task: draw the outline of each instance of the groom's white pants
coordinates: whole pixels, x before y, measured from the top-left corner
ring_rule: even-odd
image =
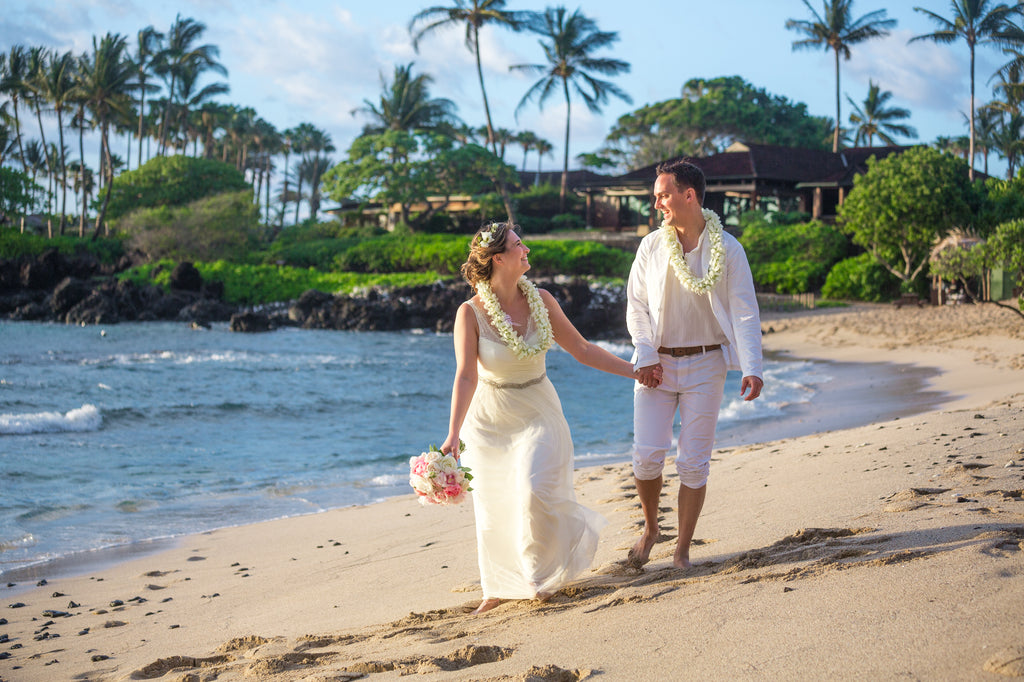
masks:
[[[636,382],[634,393],[634,433],[633,472],[638,480],[653,480],[662,474],[666,454],[671,447],[675,414],[678,410],[681,426],[677,449],[676,468],[682,484],[694,490],[706,485],[719,410],[723,395],[726,372],[725,360],[721,349],[697,355],[677,358],[664,355],[659,356],[664,372],[663,382],[656,388],[647,388]]]

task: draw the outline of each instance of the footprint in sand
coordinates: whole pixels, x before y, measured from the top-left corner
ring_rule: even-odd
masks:
[[[983,666],[984,671],[1003,675],[1011,677],[1024,677],[1024,646],[1018,646],[1004,648],[988,659]]]

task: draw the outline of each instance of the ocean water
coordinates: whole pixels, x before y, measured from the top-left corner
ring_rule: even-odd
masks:
[[[454,365],[451,336],[425,332],[385,333],[284,329],[264,334],[232,334],[224,325],[201,331],[170,322],[83,327],[0,321],[0,574],[41,562],[155,539],[370,502],[408,492],[408,458],[445,438]],[[558,349],[548,355],[549,376],[559,392],[574,438],[577,466],[628,460],[632,435],[632,383],[582,366]],[[765,398],[748,404],[738,398],[739,376],[729,375],[719,428],[720,441],[752,424],[774,422],[810,400],[831,379],[828,366],[804,361],[767,361]],[[602,345],[627,359],[632,349],[626,341]]]

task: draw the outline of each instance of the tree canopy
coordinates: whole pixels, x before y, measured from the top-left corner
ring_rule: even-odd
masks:
[[[738,75],[707,80],[697,78],[686,81],[680,98],[650,104],[619,118],[607,137],[604,152],[627,167],[636,168],[652,164],[674,156],[701,156],[720,152],[735,140],[758,144],[770,144],[826,150],[832,123],[827,118],[810,116],[805,105],[754,87]]]
[[[214,160],[175,155],[168,157],[154,157],[137,170],[127,171],[114,178],[111,187],[111,196],[108,213],[111,218],[118,218],[138,209],[165,206],[180,206],[207,196],[228,192],[250,189],[242,173],[232,165]]]
[[[379,134],[362,135],[354,141],[348,153],[348,159],[335,166],[323,176],[325,193],[335,201],[355,200],[363,202],[377,201],[387,206],[399,204],[402,222],[414,227],[446,207],[451,196],[458,194],[476,195],[491,190],[497,182],[512,182],[517,172],[488,150],[476,144],[459,145],[449,137],[436,134],[388,130]],[[413,219],[412,208],[416,203],[426,203],[429,207]]]
[[[968,169],[965,161],[932,148],[916,147],[899,154],[893,154],[880,161],[873,157],[868,160],[868,171],[854,179],[854,188],[839,209],[838,224],[851,238],[854,243],[862,247],[905,284],[912,282],[926,265],[934,242],[956,227],[967,229],[973,227],[983,201],[983,190],[968,179]]]

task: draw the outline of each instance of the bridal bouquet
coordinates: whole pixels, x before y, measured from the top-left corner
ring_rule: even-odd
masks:
[[[468,467],[461,466],[458,458],[450,454],[445,454],[432,444],[428,450],[410,459],[410,483],[419,497],[419,502],[424,505],[433,504],[458,504],[464,500],[467,492],[471,492],[470,482],[473,478]],[[459,454],[466,448],[460,440]]]

